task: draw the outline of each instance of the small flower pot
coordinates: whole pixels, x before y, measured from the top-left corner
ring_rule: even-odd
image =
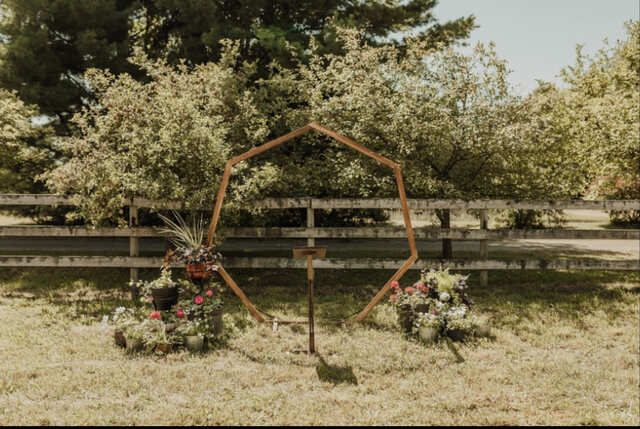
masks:
[[[169,310],[178,303],[179,295],[179,289],[177,285],[172,287],[151,289],[152,294],[154,306],[156,310],[161,311],[165,311]]]
[[[134,352],[138,351],[142,349],[143,345],[142,339],[134,338],[130,338],[126,340],[126,348],[128,352]]]
[[[402,330],[407,333],[411,333],[412,331],[414,315],[413,311],[410,305],[407,304],[403,305],[398,313],[398,322]]]
[[[426,304],[417,304],[414,311],[415,314],[420,313],[426,314],[429,310],[429,304],[425,303]]]
[[[177,323],[165,323],[165,330],[167,334],[171,333],[176,330],[179,324]]]
[[[438,328],[432,327],[421,326],[419,329],[419,336],[422,341],[427,342],[434,342],[437,340],[439,331]]]
[[[197,335],[192,335],[188,336],[184,336],[184,344],[187,350],[191,352],[198,352],[202,351],[204,344],[204,339]]]
[[[166,354],[172,351],[174,345],[169,343],[170,344],[157,344],[156,346],[156,350],[164,354]]]
[[[115,331],[114,334],[115,344],[118,346],[123,348],[126,347],[126,339],[122,331]]]
[[[477,326],[476,329],[476,334],[481,337],[489,337],[491,334],[491,328],[492,328],[490,323],[485,323],[487,324],[482,324]]]
[[[202,284],[206,281],[213,275],[214,271],[212,268],[216,265],[216,261],[211,261],[206,263],[200,264],[186,264],[185,266],[189,279],[195,284]]]
[[[222,323],[223,307],[213,310],[208,316],[208,320],[212,327],[212,332],[216,335],[221,334],[223,327]]]
[[[463,329],[449,329],[451,330],[447,330],[447,336],[453,340],[454,341],[461,342],[465,340],[468,334],[468,331]]]

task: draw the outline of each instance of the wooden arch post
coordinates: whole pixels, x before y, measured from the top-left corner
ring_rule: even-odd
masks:
[[[223,201],[229,181],[232,167],[237,164],[314,129],[348,146],[393,169],[398,190],[411,255],[356,317],[356,321],[362,321],[379,302],[390,289],[392,282],[400,279],[418,258],[418,254],[415,242],[400,165],[353,141],[315,122],[312,122],[304,126],[233,158],[226,163],[208,231],[207,245],[211,245],[214,239]],[[225,281],[259,322],[266,321],[220,263],[218,271]]]

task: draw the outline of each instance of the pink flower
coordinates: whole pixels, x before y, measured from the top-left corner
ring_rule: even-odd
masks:
[[[393,293],[390,297],[390,302],[394,302],[396,299],[396,295],[394,294]]]
[[[438,314],[438,311],[434,309],[433,309],[429,312],[432,314]]]
[[[414,293],[415,291],[416,290],[412,287],[408,287],[404,289],[404,292],[407,293]]]
[[[206,292],[206,296],[210,297],[213,296],[213,291],[211,290],[207,290]]]
[[[158,320],[162,318],[161,313],[158,311],[153,311],[150,315],[150,319],[153,319]]]
[[[198,295],[194,299],[194,303],[198,305],[202,304],[204,302],[204,298],[203,297]]]
[[[182,310],[177,310],[176,314],[178,318],[183,318],[184,316],[184,311]]]
[[[391,284],[391,287],[397,290],[401,289],[400,288],[400,286],[398,282],[394,280]]]

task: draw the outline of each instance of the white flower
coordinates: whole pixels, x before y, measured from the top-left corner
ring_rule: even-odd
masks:
[[[104,315],[101,321],[101,328],[102,330],[106,330],[108,327],[107,323],[109,319],[107,315]]]
[[[451,297],[449,293],[445,292],[442,292],[439,297],[440,301],[446,302],[450,300]]]

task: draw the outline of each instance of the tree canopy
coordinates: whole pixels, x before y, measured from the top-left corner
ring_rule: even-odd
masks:
[[[312,37],[324,52],[339,53],[343,48],[336,34],[336,26],[364,28],[363,35],[369,43],[404,45],[405,41],[390,39],[391,35],[402,30],[415,30],[418,38],[434,43],[448,44],[463,40],[474,26],[473,15],[441,24],[432,13],[438,0],[380,0],[372,1],[352,0],[300,1],[278,0],[205,0],[193,1],[171,0],[5,0],[0,11],[0,39],[6,47],[0,69],[0,86],[17,92],[25,102],[38,105],[42,113],[57,118],[64,126],[68,120],[94,97],[93,89],[82,77],[88,68],[108,69],[115,74],[127,72],[137,78],[143,76],[127,59],[135,47],[141,49],[151,58],[165,60],[174,66],[182,62],[190,66],[218,60],[222,57],[223,40],[238,41],[238,55],[241,60],[255,63],[257,70],[256,76],[265,76],[272,61],[290,68],[304,58]],[[59,131],[66,134],[66,128],[62,126]]]

